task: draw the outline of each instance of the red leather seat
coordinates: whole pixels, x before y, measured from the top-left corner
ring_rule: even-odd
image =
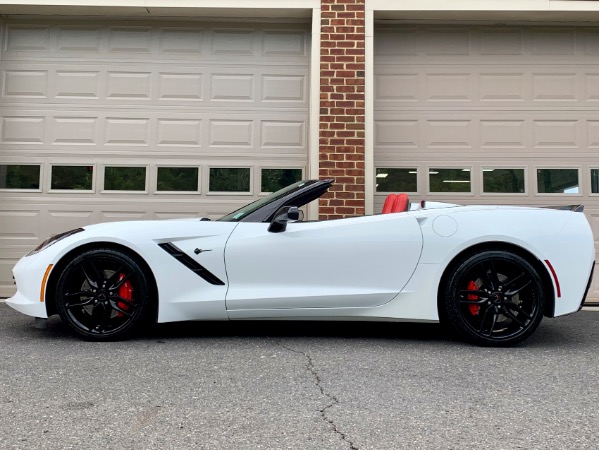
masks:
[[[383,206],[382,213],[383,214],[385,214],[393,212],[393,209],[397,198],[397,194],[389,194],[386,198],[386,199]]]
[[[392,213],[404,212],[408,210],[409,206],[409,200],[407,194],[403,193],[399,194],[389,194],[386,199],[383,206],[382,212],[383,214]]]
[[[409,206],[409,200],[407,194],[403,193],[399,194],[397,194],[395,204],[394,202],[393,211],[391,211],[395,213],[408,211]]]

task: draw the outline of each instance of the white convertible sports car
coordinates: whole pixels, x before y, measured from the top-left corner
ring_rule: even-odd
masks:
[[[469,341],[484,345],[510,346],[530,336],[544,316],[557,317],[580,310],[591,280],[595,253],[592,233],[581,207],[537,208],[502,206],[467,206],[422,202],[411,206],[405,194],[389,195],[382,214],[325,221],[302,221],[301,207],[327,192],[334,180],[309,180],[296,183],[214,221],[204,218],[157,221],[107,223],[79,228],[50,237],[18,262],[13,271],[18,293],[7,301],[10,306],[41,321],[56,313],[79,335],[89,340],[121,339],[148,321],[166,322],[196,320],[290,319],[295,320],[352,320],[430,322],[446,321]]]

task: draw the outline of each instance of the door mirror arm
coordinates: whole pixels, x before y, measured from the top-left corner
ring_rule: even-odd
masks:
[[[294,206],[284,206],[278,210],[270,224],[268,228],[268,232],[277,233],[285,231],[287,226],[287,223],[291,221],[297,221],[303,219],[303,213],[298,207]]]

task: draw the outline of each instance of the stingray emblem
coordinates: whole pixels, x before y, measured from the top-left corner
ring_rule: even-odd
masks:
[[[202,249],[196,248],[194,251],[195,254],[197,255],[204,252],[213,251],[210,249]]]

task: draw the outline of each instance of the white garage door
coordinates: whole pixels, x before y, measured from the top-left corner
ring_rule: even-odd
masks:
[[[574,204],[583,203],[597,240],[599,232],[599,33],[596,28],[577,27],[459,26],[398,26],[378,27],[375,37],[375,153],[376,180],[375,210],[380,210],[387,192],[405,191],[416,200],[427,198],[464,204],[483,203],[541,205]],[[589,296],[599,300],[599,287],[595,281]]]
[[[90,223],[119,220],[165,218],[195,215],[218,217],[265,193],[302,177],[307,163],[309,33],[305,24],[266,25],[262,24],[134,22],[40,21],[5,21],[2,26],[0,121],[0,297],[13,292],[11,269],[17,259],[50,234]]]

